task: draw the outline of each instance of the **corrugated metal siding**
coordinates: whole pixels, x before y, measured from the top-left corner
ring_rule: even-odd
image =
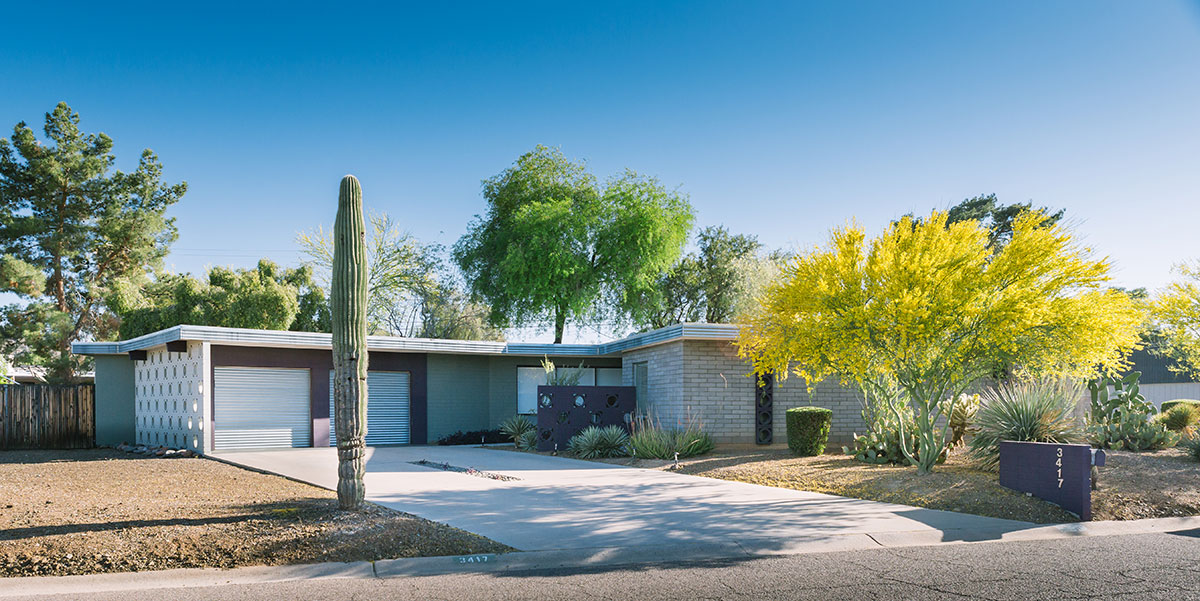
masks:
[[[368,390],[367,421],[368,430],[365,444],[372,446],[379,445],[406,444],[410,443],[410,374],[406,372],[369,371],[367,384]],[[334,417],[333,372],[330,371],[330,446],[336,446],[336,437]]]
[[[299,369],[233,367],[215,367],[214,372],[214,446],[216,450],[266,448],[311,447],[312,435],[312,423],[310,413],[310,388],[309,369]]]

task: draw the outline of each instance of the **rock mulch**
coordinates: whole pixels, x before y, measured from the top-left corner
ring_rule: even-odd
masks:
[[[506,552],[508,547],[477,535],[369,503],[359,512],[340,512],[333,492],[279,477],[250,471],[203,458],[153,454],[142,455],[107,449],[66,451],[0,451],[0,576],[61,575],[200,567],[228,568],[242,566]]]

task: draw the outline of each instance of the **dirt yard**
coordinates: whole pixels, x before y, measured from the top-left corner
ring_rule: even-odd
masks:
[[[110,450],[77,451],[0,451],[0,576],[58,575],[197,567],[230,567],[250,565],[368,560],[403,557],[453,555],[510,551],[508,547],[464,531],[371,504],[362,512],[349,514],[337,510],[336,493],[279,477],[248,471],[204,458],[151,459]]]
[[[841,453],[812,457],[796,457],[786,449],[755,450],[735,452],[718,450],[715,454],[680,461],[681,473],[865,499],[1041,523],[1077,522],[1076,517],[1057,506],[1000,486],[996,475],[973,468],[960,450],[930,475],[918,476],[915,468],[873,465],[858,462]],[[1180,448],[1150,453],[1107,451],[1107,466],[1100,469],[1099,490],[1093,491],[1093,520],[1121,520],[1160,517],[1200,515],[1200,464],[1188,458]],[[670,461],[625,459],[609,459],[604,462],[656,469],[669,469]]]

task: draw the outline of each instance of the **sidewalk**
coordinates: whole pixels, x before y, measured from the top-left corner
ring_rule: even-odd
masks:
[[[191,569],[149,572],[56,577],[32,577],[0,579],[0,598],[45,595],[80,595],[91,593],[237,585],[324,579],[361,579],[430,576],[458,573],[502,573],[554,568],[587,568],[633,564],[665,564],[711,560],[736,560],[770,556],[932,545],[972,544],[960,538],[948,541],[938,540],[925,531],[893,532],[865,533],[794,540],[786,545],[748,546],[734,543],[650,545],[625,548],[602,548],[555,551],[518,552],[501,555],[420,558],[347,563],[249,567],[229,570]],[[1031,541],[1152,533],[1195,531],[1200,535],[1200,516],[1115,522],[1095,522],[1036,527],[982,540]]]

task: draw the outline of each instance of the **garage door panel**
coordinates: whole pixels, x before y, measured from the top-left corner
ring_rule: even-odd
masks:
[[[405,372],[368,371],[367,445],[409,444],[410,440],[410,374]],[[330,446],[336,446],[336,438],[333,399],[333,372],[330,376]]]
[[[219,450],[265,448],[308,447],[312,442],[312,427],[310,407],[310,378],[308,369],[257,368],[243,367],[215,367],[214,372],[214,447]]]

